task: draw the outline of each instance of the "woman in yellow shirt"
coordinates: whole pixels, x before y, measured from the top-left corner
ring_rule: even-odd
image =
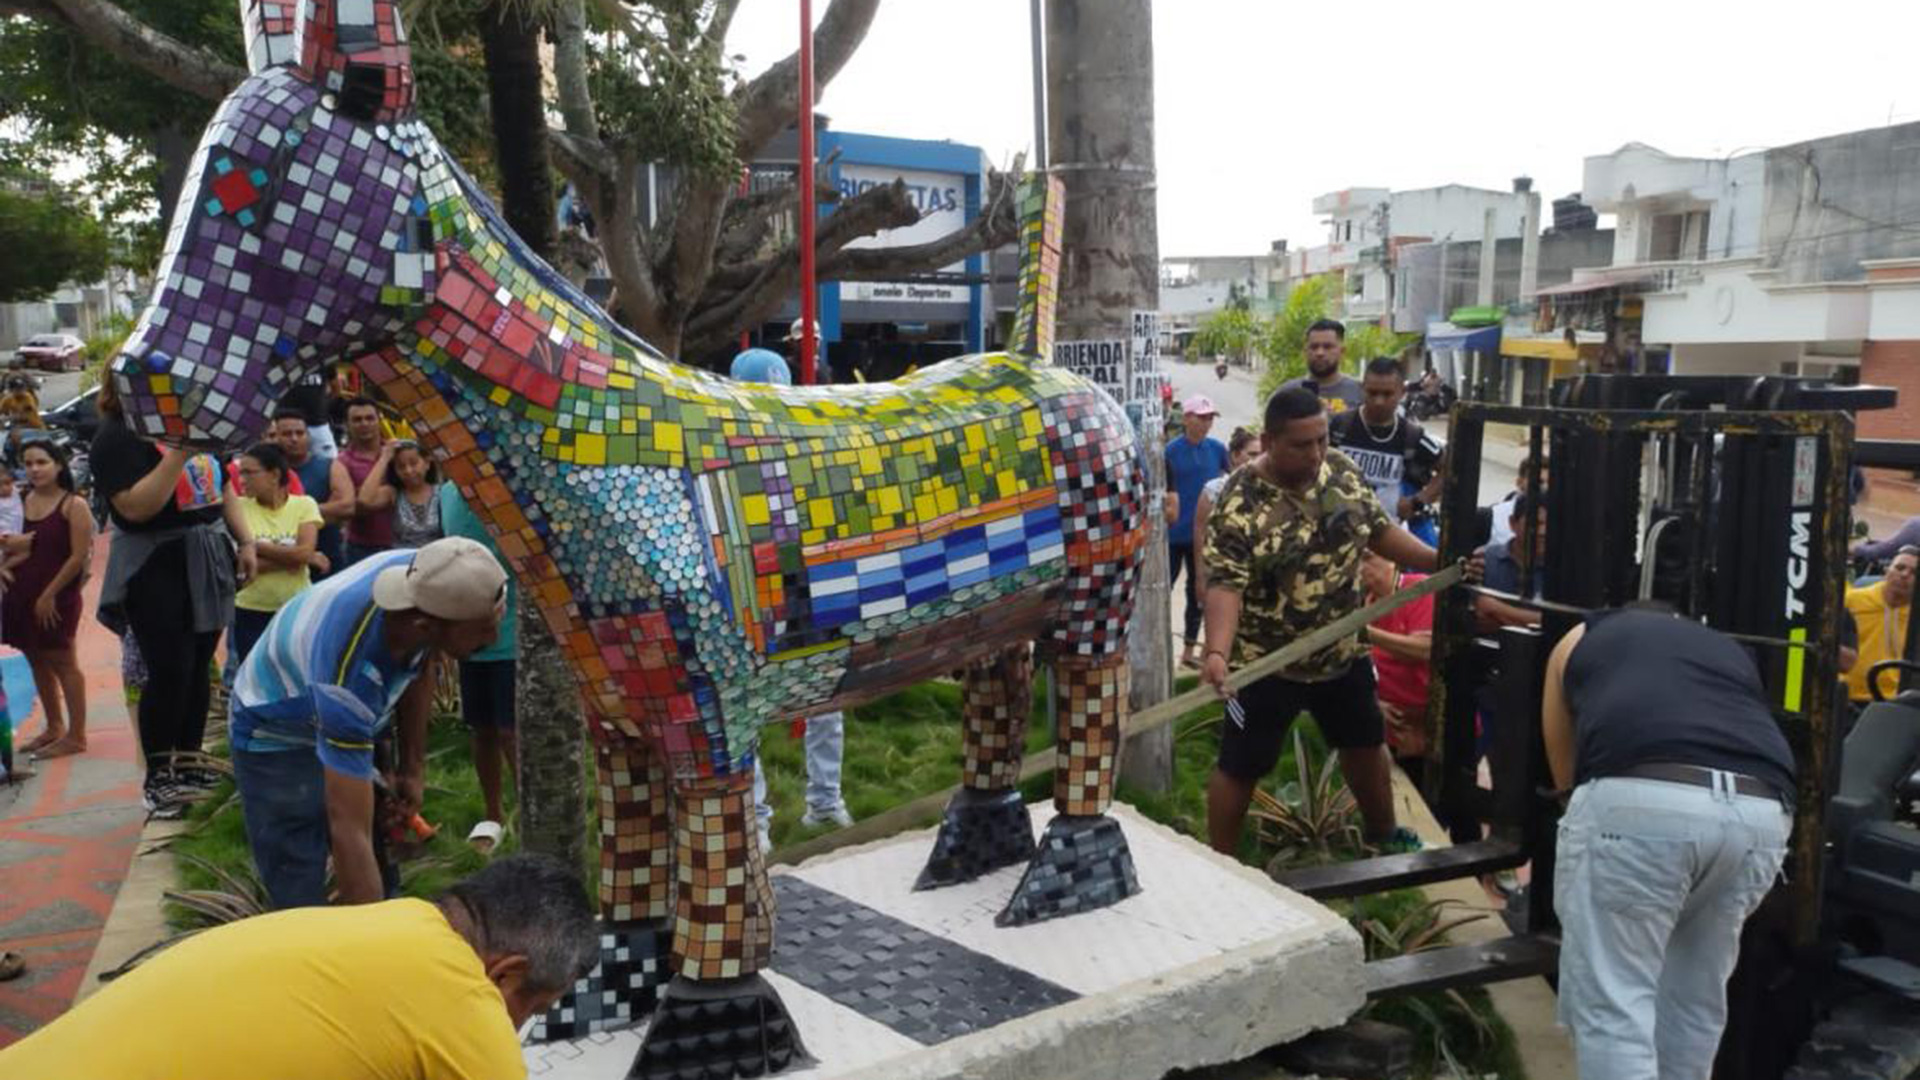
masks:
[[[310,569],[327,570],[327,558],[317,551],[317,539],[323,520],[315,500],[311,496],[290,494],[288,488],[292,470],[278,445],[262,441],[240,457],[237,470],[241,492],[238,504],[257,544],[259,573],[236,594],[234,622],[230,645],[235,670],[264,631],[275,612],[310,585]]]

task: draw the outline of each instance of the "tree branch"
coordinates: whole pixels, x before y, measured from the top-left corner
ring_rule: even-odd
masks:
[[[220,101],[248,75],[242,68],[153,29],[106,0],[6,0],[0,11],[22,14],[63,25],[91,44],[172,86],[210,101]]]
[[[716,56],[724,47],[725,39],[739,7],[740,0],[718,0],[705,32],[710,46]]]
[[[822,220],[816,238],[816,257],[832,254],[854,240],[874,234],[884,229],[910,226],[919,220],[920,214],[907,194],[904,183],[897,180],[894,184],[879,185],[843,202],[833,214]],[[750,287],[754,282],[783,267],[790,269],[796,282],[798,277],[798,244],[793,241],[774,254],[748,263],[716,266],[708,277],[708,289],[730,290]]]
[[[737,152],[741,160],[752,160],[767,141],[796,120],[798,105],[798,52],[780,61],[737,91],[734,96],[737,108]],[[858,49],[869,28],[880,0],[832,0],[813,36],[816,99]]]
[[[594,104],[589,87],[586,39],[586,16],[584,0],[563,0],[556,13],[553,25],[555,77],[559,107],[568,132],[586,140],[598,141],[601,136]]]
[[[1019,173],[995,173],[989,177],[987,206],[966,227],[927,243],[893,248],[849,248],[847,243],[883,229],[911,224],[919,218],[902,184],[886,185],[845,201],[837,212],[823,222],[817,250],[820,280],[895,280],[935,270],[972,255],[1016,240],[1019,226],[1016,201]],[[707,290],[686,325],[682,354],[695,357],[724,350],[741,327],[765,321],[796,288],[798,277],[798,247],[790,245],[775,255],[743,265],[716,267]],[[888,192],[888,199],[868,202],[876,191]]]
[[[816,272],[822,280],[862,281],[891,281],[903,276],[935,270],[982,251],[989,251],[1014,241],[1018,237],[1019,221],[1013,205],[1017,178],[996,172],[989,179],[990,197],[986,209],[962,228],[926,243],[886,248],[844,248],[821,258]]]

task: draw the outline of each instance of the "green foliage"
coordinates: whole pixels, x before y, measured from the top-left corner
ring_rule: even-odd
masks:
[[[67,282],[97,282],[107,270],[111,250],[107,232],[95,218],[47,185],[46,192],[0,188],[0,250],[7,254],[0,262],[0,304],[44,299]]]
[[[730,94],[735,77],[722,49],[704,47],[702,30],[712,4],[698,0],[653,0],[631,6],[639,31],[589,36],[589,82],[603,141],[626,149],[636,160],[669,163],[702,177],[729,176],[741,167],[736,152],[735,110]],[[592,16],[604,14],[590,6]]]
[[[1190,347],[1202,356],[1228,356],[1244,361],[1260,342],[1263,328],[1243,303],[1237,306],[1231,305],[1212,313],[1200,324]]]
[[[83,348],[84,363],[78,379],[77,391],[83,393],[99,383],[109,362],[120,350],[132,328],[132,321],[123,315],[113,315],[106,320],[96,332],[85,340]]]
[[[1419,335],[1397,333],[1373,323],[1349,325],[1346,336],[1344,355],[1347,367],[1356,374],[1364,370],[1366,362],[1378,357],[1397,357],[1409,346],[1419,340]]]
[[[1355,800],[1339,777],[1337,755],[1324,753],[1318,770],[1314,769],[1314,756],[1306,749],[1301,725],[1296,724],[1291,733],[1294,751],[1292,777],[1275,793],[1257,788],[1247,816],[1259,844],[1279,849],[1266,866],[1271,875],[1301,864],[1324,863],[1357,857],[1364,849]]]
[[[1484,988],[1475,987],[1382,998],[1369,1004],[1364,1015],[1415,1033],[1415,1076],[1436,1078],[1525,1077],[1512,1032],[1494,1008]],[[1408,889],[1333,902],[1361,935],[1369,962],[1444,947],[1449,931],[1490,917],[1457,901],[1428,899],[1421,891]]]
[[[1268,362],[1258,390],[1263,401],[1284,382],[1307,375],[1305,340],[1309,326],[1330,314],[1335,280],[1330,274],[1306,279],[1294,288],[1281,311],[1265,325],[1259,349]],[[1372,323],[1348,323],[1345,336],[1342,369],[1357,376],[1368,360],[1380,356],[1396,356],[1419,339],[1417,335],[1395,333]]]
[[[1331,280],[1325,275],[1306,279],[1292,289],[1279,313],[1268,322],[1260,344],[1260,352],[1268,364],[1260,382],[1259,395],[1265,401],[1283,382],[1306,375],[1305,342],[1307,330],[1313,322],[1325,317],[1330,309]]]

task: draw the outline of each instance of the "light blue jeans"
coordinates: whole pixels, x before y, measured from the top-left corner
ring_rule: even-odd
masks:
[[[804,744],[807,778],[806,800],[809,811],[825,813],[842,806],[841,776],[844,747],[844,715],[840,710],[807,717]],[[753,786],[757,822],[762,831],[770,828],[773,810],[767,798],[767,786],[763,771],[757,761]]]
[[[1558,1009],[1560,1022],[1572,1033],[1581,1080],[1707,1080],[1726,1020],[1726,984],[1736,963],[1742,926],[1779,876],[1792,819],[1779,801],[1733,793],[1731,774],[1716,772],[1719,788],[1699,787],[1659,780],[1608,777],[1579,785],[1560,824],[1553,899],[1563,928]]]

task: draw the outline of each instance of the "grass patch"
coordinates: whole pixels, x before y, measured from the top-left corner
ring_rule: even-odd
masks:
[[[848,712],[843,777],[843,796],[857,819],[958,784],[961,758],[960,689],[957,684],[934,680]],[[1423,1077],[1474,1076],[1524,1077],[1511,1034],[1482,989],[1402,998],[1369,1006],[1369,1015],[1414,1031],[1418,1056],[1416,1074]],[[430,897],[485,861],[464,842],[468,830],[483,817],[484,807],[470,760],[466,729],[456,718],[440,717],[431,726],[423,816],[440,829],[420,858],[402,865],[404,894]],[[1198,708],[1175,721],[1175,783],[1164,795],[1121,784],[1118,796],[1146,816],[1205,842],[1205,787],[1217,752],[1221,707]],[[764,730],[761,751],[774,813],[772,832],[776,848],[806,840],[829,829],[802,826],[806,781],[803,743],[785,723]],[[189,816],[195,832],[174,842],[174,849],[232,873],[252,873],[238,808],[228,784]],[[1370,919],[1389,926],[1401,925],[1427,902],[1418,890],[1403,890],[1330,905],[1358,927]],[[1294,740],[1287,739],[1279,766],[1262,782],[1262,789],[1281,799],[1298,798]],[[1025,739],[1029,753],[1052,743],[1045,720],[1044,679],[1036,677],[1033,718]],[[1265,869],[1281,852],[1248,828],[1238,856],[1249,865]],[[1328,752],[1316,726],[1305,716],[1299,723],[1303,746],[1315,770]],[[188,888],[220,888],[215,876],[183,859],[177,861]],[[1043,774],[1023,787],[1029,801],[1050,797],[1052,777]],[[597,828],[590,821],[588,863],[597,864]],[[170,911],[179,926],[194,925],[186,912]],[[510,829],[500,851],[514,850],[517,837]],[[1198,680],[1184,675],[1175,692],[1189,690]],[[1336,848],[1346,858],[1359,852]]]

